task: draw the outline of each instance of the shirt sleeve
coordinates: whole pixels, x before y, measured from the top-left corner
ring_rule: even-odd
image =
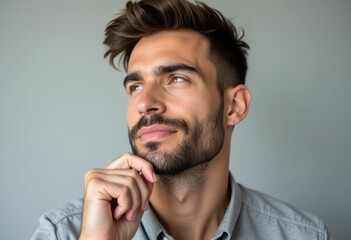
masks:
[[[31,240],[63,240],[78,239],[80,232],[81,228],[82,206],[82,199],[79,199],[66,204],[61,208],[49,211],[40,217],[39,222],[39,226],[34,233]]]
[[[56,227],[46,215],[44,215],[40,218],[39,223],[40,223],[39,227],[36,230],[31,238],[31,240],[56,240],[58,239],[56,233]]]

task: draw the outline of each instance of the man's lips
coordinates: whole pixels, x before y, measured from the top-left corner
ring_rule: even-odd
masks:
[[[174,128],[169,126],[161,125],[151,125],[153,126],[143,127],[137,132],[137,138],[141,140],[142,141],[151,141],[160,140],[160,139],[168,136],[177,132],[178,131]]]

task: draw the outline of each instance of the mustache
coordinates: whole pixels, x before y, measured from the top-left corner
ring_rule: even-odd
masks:
[[[179,119],[172,119],[163,117],[157,114],[151,114],[153,115],[149,115],[141,117],[135,126],[133,126],[131,130],[129,132],[130,139],[135,139],[138,131],[143,127],[145,127],[150,126],[155,124],[172,126],[173,127],[183,130],[187,135],[188,131],[188,127],[187,123],[183,120]]]

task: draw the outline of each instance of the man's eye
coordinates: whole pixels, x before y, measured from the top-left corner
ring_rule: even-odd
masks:
[[[128,89],[129,89],[129,93],[133,93],[137,91],[141,91],[143,88],[144,87],[140,84],[133,84],[135,85],[131,85]]]
[[[171,79],[171,83],[181,83],[186,81],[186,79],[182,77],[176,76],[175,76]]]

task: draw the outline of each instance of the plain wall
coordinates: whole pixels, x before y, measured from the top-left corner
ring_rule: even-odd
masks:
[[[60,1],[44,0],[0,0],[0,189],[1,193],[0,216],[0,239],[29,239],[38,224],[38,218],[45,211],[60,206],[68,201],[82,196],[84,173],[92,167],[103,167],[120,155],[129,150],[126,127],[126,108],[127,100],[121,81],[125,74],[114,71],[103,58],[105,48],[102,44],[105,26],[123,6],[126,1],[100,0],[64,0]],[[351,78],[351,0],[297,0],[293,1],[261,0],[209,0],[205,2],[220,10],[246,31],[245,39],[250,45],[247,84],[253,94],[249,116],[237,126],[233,135],[231,162],[230,167],[238,182],[276,197],[318,215],[323,218],[337,239],[346,239],[351,236],[350,220],[351,216],[351,127]]]

